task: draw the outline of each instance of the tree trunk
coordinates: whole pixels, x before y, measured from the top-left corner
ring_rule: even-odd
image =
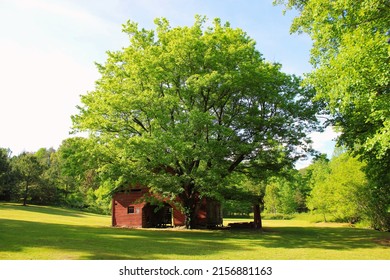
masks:
[[[192,205],[186,205],[184,209],[185,209],[185,227],[188,229],[193,229],[197,227],[196,221],[197,213],[197,207],[195,207]]]
[[[23,206],[27,206],[27,202],[28,192],[29,183],[30,182],[26,181],[26,185],[23,199]]]
[[[185,225],[186,229],[190,229],[191,228],[191,224],[192,218],[191,209],[186,205],[184,205],[185,217]]]
[[[254,228],[257,229],[261,230],[262,228],[262,222],[260,210],[260,206],[257,202],[253,207],[254,215]]]
[[[189,184],[184,187],[185,191],[179,195],[184,210],[185,218],[185,227],[188,229],[192,229],[196,228],[197,224],[196,225],[197,219],[197,215],[199,208],[199,199],[196,193],[193,191],[194,187],[192,184]]]
[[[181,202],[184,210],[185,220],[185,225],[186,229],[190,229],[194,228],[195,218],[195,206],[194,199],[191,197],[187,197],[186,194],[182,194],[180,197],[182,201]]]

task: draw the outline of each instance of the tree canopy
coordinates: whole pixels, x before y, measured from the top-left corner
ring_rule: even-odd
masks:
[[[217,19],[207,28],[205,18],[197,16],[194,25],[172,28],[166,19],[156,19],[156,30],[139,29],[136,23],[129,21],[123,27],[130,40],[129,46],[114,52],[109,52],[105,65],[97,64],[101,77],[96,83],[96,89],[82,96],[78,115],[73,116],[74,130],[79,131],[88,131],[97,144],[101,146],[104,156],[99,170],[110,177],[114,186],[141,182],[157,192],[167,195],[178,195],[182,200],[189,224],[199,204],[198,196],[219,196],[219,189],[233,172],[241,172],[251,176],[261,175],[267,170],[277,170],[293,163],[310,149],[310,140],[305,136],[318,124],[315,114],[317,107],[311,100],[314,93],[309,87],[301,87],[299,78],[282,73],[280,64],[266,62],[255,46],[255,42],[241,29],[235,29]]]
[[[386,0],[364,0],[360,1],[346,0],[276,0],[275,3],[283,3],[289,8],[296,8],[300,14],[294,19],[291,29],[292,32],[307,32],[313,40],[313,47],[311,51],[311,62],[316,69],[305,78],[305,83],[311,85],[317,90],[317,99],[325,100],[332,117],[330,121],[342,131],[338,141],[359,155],[361,159],[367,161],[367,173],[376,188],[377,197],[382,199],[380,212],[382,217],[386,216],[390,206],[390,146],[390,52],[390,2]],[[386,227],[384,220],[380,221],[381,227],[390,228],[390,218]]]

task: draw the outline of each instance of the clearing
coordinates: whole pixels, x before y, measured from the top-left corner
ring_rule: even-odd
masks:
[[[110,227],[111,217],[55,207],[39,206],[29,206],[25,207],[10,203],[0,203],[0,259],[5,260],[23,259],[48,260],[86,259],[93,260],[103,259],[154,260],[160,259],[219,260],[229,259],[246,260],[252,259],[293,260],[337,260],[341,259],[378,260],[390,260],[390,233],[364,229],[353,228],[345,224],[323,223],[312,223],[300,220],[263,220],[264,232],[258,232],[251,230],[194,230],[172,229],[123,229]],[[233,221],[226,219],[226,223]]]

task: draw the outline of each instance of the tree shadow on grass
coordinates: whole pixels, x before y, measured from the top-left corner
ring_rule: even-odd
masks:
[[[177,231],[151,230],[136,230],[113,228],[66,225],[58,224],[49,224],[38,222],[21,221],[5,219],[0,219],[0,252],[20,252],[30,248],[57,249],[65,251],[59,259],[116,259],[139,260],[146,259],[150,260],[155,259],[164,259],[164,255],[168,259],[186,259],[201,258],[215,252],[222,252],[225,250],[241,250],[238,246],[227,244],[219,240],[219,232],[186,231],[184,232]],[[35,259],[33,255],[28,256],[24,259]]]
[[[261,232],[256,232],[252,230],[234,232],[234,238],[239,239],[245,239],[249,240],[253,246],[260,245],[267,248],[276,248],[295,249],[302,248],[340,250],[347,250],[371,248],[390,248],[386,242],[379,242],[382,240],[386,240],[390,238],[390,233],[384,232],[378,232],[373,230],[342,227],[338,228],[330,227],[277,227],[273,228],[266,228]]]
[[[24,206],[21,204],[2,204],[1,207],[6,210],[19,211],[26,211],[38,213],[43,214],[55,215],[71,217],[83,217],[82,213],[79,213],[73,210],[62,208],[56,208],[44,206],[28,205]]]
[[[81,225],[68,225],[6,219],[0,219],[0,256],[15,256],[15,252],[20,252],[16,258],[31,259],[86,259],[101,260],[115,259],[138,260],[169,259],[211,259],[215,256],[222,258],[235,258],[234,252],[241,252],[243,257],[252,252],[252,258],[260,257],[260,253],[268,249],[315,249],[336,250],[375,249],[379,248],[390,249],[388,245],[376,241],[390,238],[390,233],[382,233],[371,230],[348,228],[304,227],[283,227],[267,228],[262,232],[250,230],[227,231],[177,230],[160,230],[127,229]],[[47,254],[38,252],[49,250]],[[28,256],[24,251],[31,252]]]

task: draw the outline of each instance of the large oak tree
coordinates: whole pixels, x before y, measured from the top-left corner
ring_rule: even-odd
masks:
[[[312,103],[313,91],[309,88],[301,88],[299,78],[282,73],[280,64],[266,62],[255,46],[255,42],[242,30],[233,28],[217,19],[207,28],[205,18],[197,16],[193,26],[172,28],[166,19],[156,19],[156,30],[139,29],[137,24],[129,21],[122,29],[129,35],[130,45],[121,50],[109,53],[105,65],[97,65],[102,77],[96,82],[96,89],[83,96],[79,114],[73,117],[75,131],[88,131],[105,155],[98,170],[113,182],[113,187],[125,184],[141,183],[150,187],[153,191],[172,197],[179,196],[182,202],[182,209],[186,214],[188,227],[194,227],[193,221],[199,206],[199,198],[206,195],[217,198],[233,172],[240,172],[255,177],[271,170],[275,172],[298,159],[310,148],[310,140],[306,137],[308,132],[317,125],[315,114],[317,107]]]

